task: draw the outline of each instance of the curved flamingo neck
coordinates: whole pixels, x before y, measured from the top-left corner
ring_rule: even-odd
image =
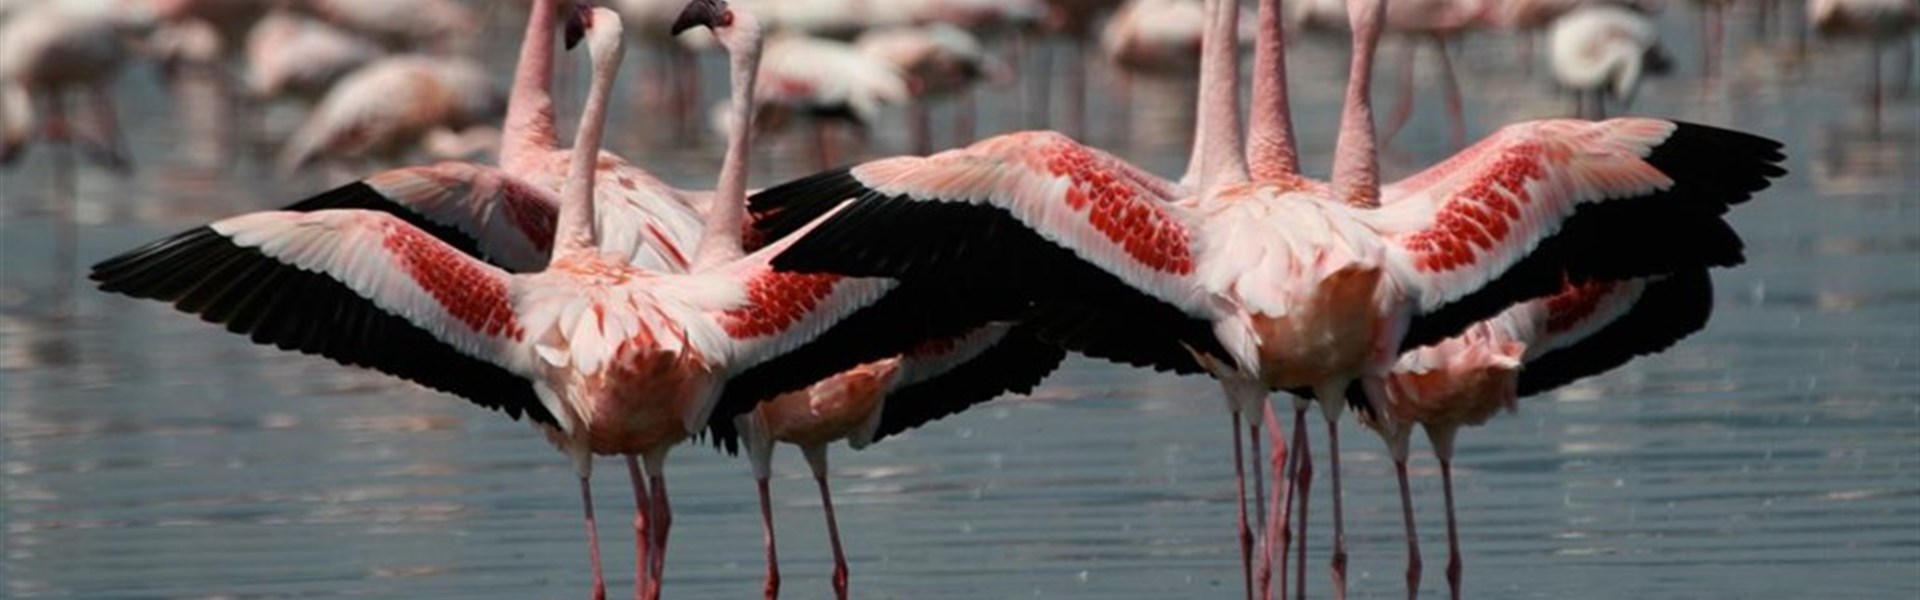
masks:
[[[1376,140],[1370,101],[1371,71],[1375,51],[1381,31],[1380,20],[1386,0],[1350,0],[1348,10],[1352,29],[1353,53],[1341,126],[1335,150],[1332,182],[1336,196],[1351,205],[1376,208],[1379,204],[1379,189]]]
[[[1199,85],[1198,133],[1195,138],[1199,156],[1199,185],[1203,189],[1225,184],[1245,182],[1247,177],[1239,118],[1237,36],[1238,2],[1233,0],[1207,0],[1208,23],[1202,42],[1202,60]]]
[[[589,43],[589,51],[592,55],[592,77],[588,98],[581,117],[570,159],[567,180],[563,186],[550,266],[566,258],[597,254],[599,250],[595,232],[594,183],[612,91],[624,51],[623,43],[619,35],[615,34],[604,50]]]
[[[752,134],[755,125],[753,96],[762,46],[760,35],[753,33],[730,57],[730,98],[734,119],[715,192],[700,243],[694,255],[693,268],[697,270],[725,263],[741,257],[744,252],[741,239],[746,217],[746,183]]]
[[[1296,178],[1299,172],[1296,143],[1294,139],[1287,87],[1284,28],[1281,19],[1281,0],[1260,0],[1257,13],[1259,25],[1254,54],[1252,92],[1249,117],[1250,132],[1247,150],[1247,160],[1254,180],[1269,181]]]
[[[501,165],[510,167],[519,164],[537,151],[550,150],[558,146],[551,89],[554,66],[554,33],[559,10],[558,0],[533,0],[526,29],[522,40],[506,111],[500,154]]]

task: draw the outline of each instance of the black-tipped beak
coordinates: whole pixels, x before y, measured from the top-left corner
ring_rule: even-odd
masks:
[[[698,26],[704,26],[710,29],[726,26],[730,20],[729,8],[724,0],[692,0],[673,23],[669,34],[677,36],[688,29]]]
[[[575,48],[584,36],[587,29],[591,28],[593,17],[590,7],[583,3],[578,3],[565,23],[563,36],[565,48],[570,51]]]

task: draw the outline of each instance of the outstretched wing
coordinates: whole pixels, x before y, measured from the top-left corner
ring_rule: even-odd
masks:
[[[521,178],[494,167],[462,162],[443,162],[436,165],[395,169],[323,193],[291,205],[284,210],[304,212],[332,209],[364,209],[390,213],[467,253],[516,273],[542,270],[548,261],[559,204],[557,188]],[[663,195],[652,180],[638,181],[631,169],[607,169],[597,174],[595,215],[601,250],[624,258],[631,264],[657,272],[683,272],[688,266],[682,246],[688,247],[699,231],[696,215],[670,198],[642,201],[641,190],[654,195]]]
[[[324,356],[346,365],[367,367],[464,397],[480,405],[556,426],[555,409],[542,403],[520,365],[509,359],[524,335],[512,303],[512,281],[506,272],[478,261],[391,215],[361,210],[306,212],[259,212],[224,220],[157,241],[95,265],[90,276],[105,291],[158,300],[249,337],[257,343]]]
[[[1509,126],[1455,158],[1397,184],[1396,201],[1363,215],[1396,246],[1395,271],[1420,304],[1404,348],[1434,343],[1517,302],[1554,293],[1566,281],[1608,280],[1668,274],[1703,267],[1742,263],[1743,243],[1721,216],[1784,173],[1779,143],[1764,138],[1718,128],[1659,120],[1630,118],[1596,122],[1551,119]]]
[[[1195,255],[1187,217],[1166,199],[1171,189],[1118,159],[1054,133],[1010,134],[930,157],[898,157],[822,173],[762,191],[752,202],[763,215],[756,224],[764,232],[780,237],[819,219],[818,225],[773,261],[781,269],[927,281],[970,294],[1036,299],[1055,310],[1028,318],[1048,339],[1097,357],[1188,372],[1199,370],[1187,347],[1224,356],[1208,327],[1208,294],[1194,281]],[[1074,299],[1096,298],[1098,308]]]
[[[1528,348],[1517,391],[1522,396],[1547,391],[1586,377],[1609,371],[1639,356],[1661,352],[1706,326],[1713,308],[1712,282],[1707,270],[1700,269],[1655,279],[1630,281],[1585,291],[1573,289],[1540,302],[1546,307],[1545,319]]]

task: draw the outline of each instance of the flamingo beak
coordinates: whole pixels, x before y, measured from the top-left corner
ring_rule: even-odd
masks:
[[[704,26],[712,29],[732,24],[732,15],[725,0],[692,0],[674,22],[670,31],[671,35],[677,36],[686,30],[698,26]]]
[[[584,36],[586,31],[592,27],[593,16],[590,8],[584,3],[577,4],[564,26],[564,43],[567,50],[575,48]]]

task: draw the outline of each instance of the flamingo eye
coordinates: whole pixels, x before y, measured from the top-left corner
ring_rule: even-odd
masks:
[[[729,9],[721,15],[717,22],[720,27],[726,27],[730,26],[734,23],[735,17],[734,12]]]

